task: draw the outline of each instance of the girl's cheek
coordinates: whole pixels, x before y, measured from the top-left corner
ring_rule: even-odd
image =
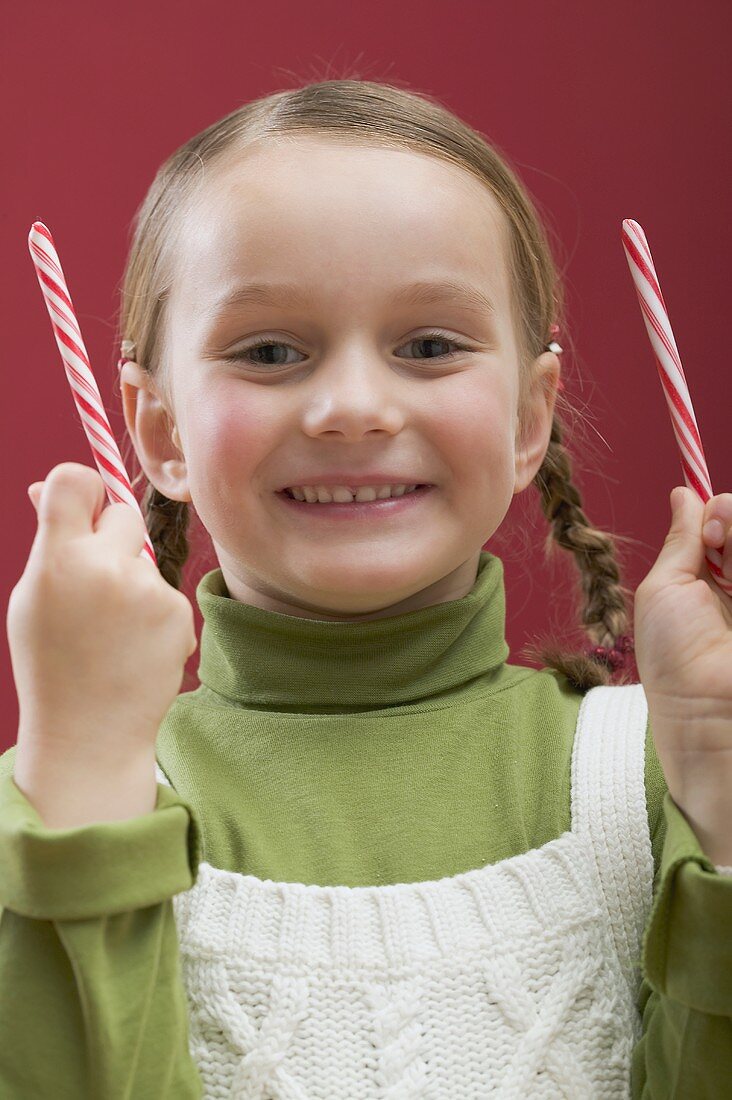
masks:
[[[225,478],[232,472],[240,483],[242,476],[252,472],[265,461],[276,435],[271,409],[267,412],[261,404],[239,400],[223,401],[215,406],[205,405],[193,419],[198,442],[199,462],[208,467],[210,474],[217,470]]]

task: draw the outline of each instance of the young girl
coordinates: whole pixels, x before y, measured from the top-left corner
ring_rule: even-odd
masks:
[[[242,107],[189,141],[163,164],[140,210],[123,290],[121,387],[126,425],[148,484],[142,501],[160,572],[140,554],[145,532],[134,509],[105,503],[98,473],[69,462],[54,468],[37,495],[38,534],[7,614],[13,669],[22,710],[18,744],[1,758],[0,799],[0,1096],[9,1099],[251,1097],[260,1100],[725,1097],[732,1074],[732,812],[732,605],[704,567],[705,546],[725,546],[725,575],[732,575],[732,494],[702,504],[691,490],[676,489],[670,535],[635,597],[638,684],[619,668],[631,639],[613,538],[590,525],[572,480],[560,415],[561,289],[541,220],[517,176],[486,140],[433,100],[390,85],[346,78],[276,93]],[[554,540],[575,556],[585,596],[586,653],[544,647],[542,670],[507,663],[503,562],[485,549],[516,494],[536,485]],[[185,661],[195,648],[192,607],[180,591],[191,504],[211,537],[220,567],[200,578],[196,592],[203,619],[198,689],[179,694]]]

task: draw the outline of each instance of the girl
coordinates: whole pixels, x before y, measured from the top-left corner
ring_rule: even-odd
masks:
[[[516,175],[486,140],[433,100],[388,84],[348,79],[319,82],[249,103],[190,140],[163,164],[140,210],[123,290],[121,387],[126,425],[145,477],[144,512],[161,571],[140,555],[145,531],[132,508],[105,504],[101,477],[71,462],[54,468],[37,496],[38,534],[7,613],[21,719],[17,746],[4,755],[0,795],[0,1077],[2,1097],[249,1098],[722,1097],[732,1074],[732,812],[732,607],[704,566],[705,545],[725,546],[725,573],[732,576],[732,494],[703,503],[682,487],[672,492],[673,523],[657,561],[635,594],[638,682],[610,681],[631,639],[613,538],[590,526],[572,479],[560,414],[561,289],[540,218]],[[507,663],[503,564],[484,547],[502,524],[514,496],[535,484],[555,541],[574,555],[583,584],[588,653],[544,647],[542,670]],[[185,660],[195,649],[192,608],[180,591],[191,505],[211,537],[219,564],[195,590],[203,619],[198,689],[179,694]]]

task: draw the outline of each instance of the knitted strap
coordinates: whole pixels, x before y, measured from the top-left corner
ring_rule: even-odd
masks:
[[[588,840],[594,856],[602,892],[618,955],[631,988],[636,994],[641,977],[640,964],[642,937],[652,904],[654,867],[644,781],[645,745],[648,722],[647,702],[642,683],[617,686],[600,685],[585,694],[579,713],[572,756],[572,831]]]

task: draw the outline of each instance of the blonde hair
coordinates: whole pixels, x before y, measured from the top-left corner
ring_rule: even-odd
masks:
[[[510,164],[486,139],[432,97],[385,82],[346,78],[324,80],[277,92],[246,103],[187,141],[162,164],[133,220],[133,237],[122,284],[119,336],[123,355],[134,359],[156,382],[165,396],[169,394],[165,361],[166,306],[175,267],[177,235],[201,182],[216,163],[253,145],[294,132],[420,152],[461,167],[483,183],[501,206],[508,230],[508,263],[514,324],[519,351],[518,446],[527,429],[527,402],[532,386],[531,365],[553,339],[552,326],[559,325],[562,342],[566,344],[563,288],[542,221],[529,194]],[[609,649],[629,630],[628,589],[621,584],[616,541],[628,541],[593,527],[583,510],[581,497],[572,480],[572,462],[564,445],[565,427],[561,411],[572,409],[563,393],[558,392],[547,451],[534,481],[549,529],[544,548],[546,561],[557,544],[572,554],[579,573],[583,602],[581,621],[586,635],[580,651],[563,648],[553,633],[522,649],[522,654],[560,672],[579,691],[610,682],[614,674],[606,659],[589,654],[586,642]],[[189,554],[188,533],[190,514],[188,503],[171,501],[148,481],[141,506],[162,575],[174,588],[181,588],[181,572]],[[133,487],[145,476],[142,470],[133,481]]]

